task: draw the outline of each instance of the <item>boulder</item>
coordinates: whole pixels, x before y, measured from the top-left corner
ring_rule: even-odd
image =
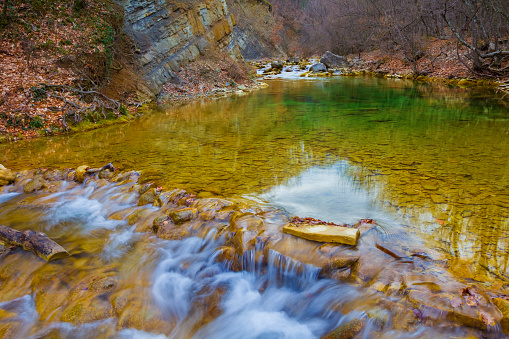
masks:
[[[159,229],[163,226],[167,224],[170,218],[166,215],[161,215],[163,216],[159,216],[154,219],[152,224],[152,228],[155,233],[157,233]]]
[[[99,172],[98,177],[101,179],[107,179],[112,177],[113,176],[113,172],[108,169],[106,169]]]
[[[282,70],[283,66],[283,62],[281,61],[272,61],[271,64],[271,69],[274,70]]]
[[[332,53],[328,51],[320,58],[320,63],[322,63],[328,68],[337,68],[346,67],[350,66],[348,61],[347,61],[346,57],[337,55]]]
[[[2,186],[10,184],[14,182],[16,178],[16,174],[13,171],[2,166],[2,168],[0,168],[0,186]]]
[[[327,72],[327,67],[322,63],[317,63],[315,64],[314,64],[308,69],[312,72],[316,73],[323,72]]]

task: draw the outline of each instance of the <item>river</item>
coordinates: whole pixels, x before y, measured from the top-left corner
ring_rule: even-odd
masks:
[[[379,226],[377,237],[390,247],[410,253],[426,252],[438,266],[430,267],[443,291],[467,283],[503,293],[508,282],[509,212],[509,109],[501,95],[482,89],[469,89],[400,80],[355,77],[320,80],[271,80],[269,88],[241,96],[204,100],[178,106],[162,107],[128,124],[117,125],[79,134],[0,145],[0,163],[17,171],[46,167],[61,169],[86,164],[99,167],[111,161],[121,170],[151,171],[164,189],[182,188],[202,198],[219,196],[259,207],[245,207],[243,212],[261,216],[266,224],[294,216],[311,217],[333,222],[353,224],[362,219],[374,219]],[[378,296],[375,281],[344,281],[321,277],[318,267],[299,259],[302,251],[313,248],[310,242],[297,243],[300,249],[281,245],[263,252],[263,261],[256,250],[246,253],[240,270],[216,260],[227,240],[216,225],[197,230],[178,240],[164,240],[140,231],[140,221],[131,222],[126,211],[137,211],[137,193],[129,190],[133,183],[117,184],[91,180],[82,185],[60,186],[50,192],[26,193],[5,187],[0,199],[0,223],[17,229],[39,229],[58,241],[72,254],[71,258],[47,264],[20,249],[2,258],[1,266],[0,329],[24,337],[224,338],[316,338],[353,319],[368,319],[360,336],[371,337],[375,333],[382,337],[476,335],[468,326],[446,331],[432,322],[413,323],[384,304],[396,296]],[[147,212],[153,220],[158,208],[150,207]],[[497,324],[489,333],[502,335]],[[364,255],[377,256],[377,249]]]

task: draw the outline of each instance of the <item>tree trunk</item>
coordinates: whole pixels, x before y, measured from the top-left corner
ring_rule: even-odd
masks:
[[[4,0],[3,2],[2,11],[2,15],[4,18],[7,17],[7,12],[8,0]]]
[[[26,250],[32,252],[47,261],[68,257],[69,253],[65,249],[55,242],[47,237],[44,233],[27,230],[21,232],[5,226],[0,225],[0,241],[10,244],[22,247]]]

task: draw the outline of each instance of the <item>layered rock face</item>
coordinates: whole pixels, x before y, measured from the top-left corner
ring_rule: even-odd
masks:
[[[176,1],[164,0],[122,0],[118,2],[124,8],[125,30],[134,41],[136,45],[136,56],[141,74],[151,92],[156,95],[160,92],[164,83],[175,78],[175,72],[188,63],[194,61],[198,56],[207,54],[211,49],[227,53],[237,60],[243,60],[240,48],[232,34],[233,28],[236,24],[235,17],[229,13],[225,0]]]

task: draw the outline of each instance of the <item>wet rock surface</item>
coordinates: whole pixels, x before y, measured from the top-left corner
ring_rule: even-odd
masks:
[[[463,334],[504,336],[495,329],[508,330],[509,304],[503,290],[490,290],[453,276],[440,256],[424,248],[411,248],[403,241],[387,239],[374,220],[363,220],[349,227],[360,234],[356,246],[306,240],[283,232],[290,219],[284,211],[242,198],[199,198],[183,190],[160,191],[145,183],[140,183],[136,172],[114,173],[104,176],[101,171],[87,174],[82,183],[74,170],[16,173],[16,182],[8,187],[9,193],[16,193],[7,203],[31,213],[16,218],[22,224],[37,217],[68,250],[72,256],[50,263],[38,262],[30,268],[15,263],[27,260],[27,254],[22,251],[5,252],[0,263],[0,311],[1,333],[23,335],[23,329],[32,326],[5,302],[23,305],[34,312],[48,328],[59,321],[77,326],[112,321],[107,331],[137,330],[170,335],[186,328],[197,335],[212,333],[223,317],[229,317],[231,299],[234,292],[231,277],[251,276],[259,285],[251,292],[263,299],[266,292],[285,298],[281,288],[305,294],[305,298],[296,297],[295,302],[283,301],[282,312],[291,316],[314,317],[311,306],[324,300],[318,320],[329,314],[330,321],[314,337],[331,338],[353,338],[371,333],[409,332],[457,326]],[[73,211],[76,222],[66,218],[62,211]],[[43,217],[49,210],[53,218],[63,218],[57,221]],[[49,184],[57,186],[57,193],[49,192]],[[190,326],[181,327],[183,321]]]

